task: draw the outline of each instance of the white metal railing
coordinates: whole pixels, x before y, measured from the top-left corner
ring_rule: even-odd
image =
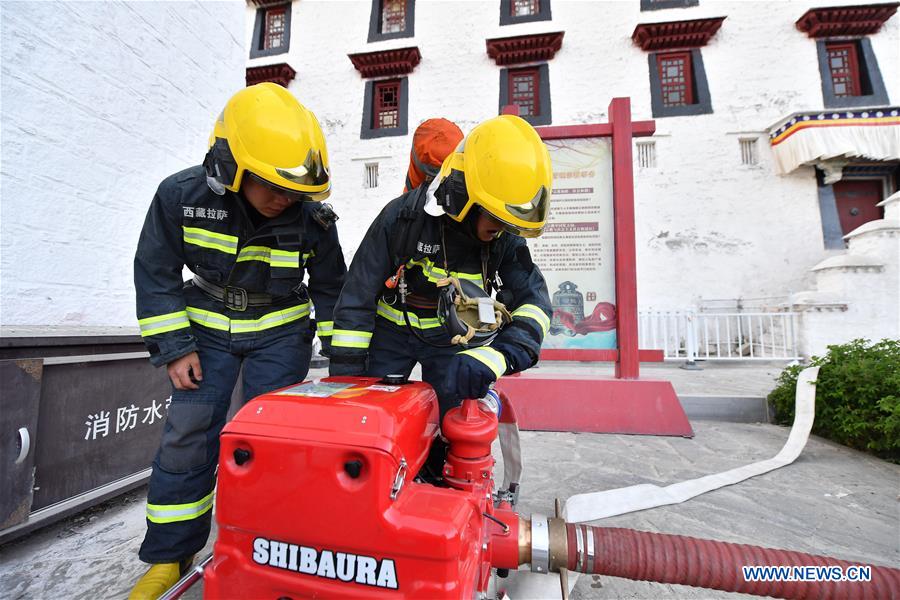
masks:
[[[684,360],[691,362],[698,360],[781,360],[790,361],[799,359],[795,326],[796,312],[772,312],[705,313],[688,310],[684,311],[643,311],[639,313],[639,340],[641,348],[663,350],[665,360]]]

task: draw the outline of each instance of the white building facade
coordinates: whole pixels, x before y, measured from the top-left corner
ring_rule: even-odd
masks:
[[[638,302],[643,310],[678,310],[718,300],[759,299],[790,305],[792,295],[815,287],[814,265],[846,252],[843,237],[865,222],[884,218],[883,200],[897,190],[900,159],[900,24],[895,3],[826,2],[823,9],[813,2],[775,1],[645,0],[629,2],[583,2],[560,0],[428,1],[392,0],[247,2],[248,82],[279,80],[319,116],[328,141],[341,238],[349,260],[376,212],[402,190],[413,130],[426,118],[445,117],[458,123],[464,132],[513,103],[536,125],[571,125],[604,122],[611,97],[630,97],[633,120],[656,119],[655,136],[634,140]],[[897,316],[888,314],[885,321],[855,330],[859,336],[897,336]],[[898,307],[896,291],[880,305]],[[796,126],[805,118],[824,127]],[[846,134],[838,141],[826,139],[836,131]]]

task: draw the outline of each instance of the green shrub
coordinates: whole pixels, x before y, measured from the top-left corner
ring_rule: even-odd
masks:
[[[809,366],[821,366],[817,381],[814,433],[850,447],[869,452],[893,462],[900,462],[900,341],[886,339],[873,344],[866,340],[858,339],[846,344],[829,346],[825,357],[813,357]],[[797,375],[807,366],[797,365],[788,367],[777,377],[777,386],[768,397],[776,412],[776,423],[787,424],[793,423]]]

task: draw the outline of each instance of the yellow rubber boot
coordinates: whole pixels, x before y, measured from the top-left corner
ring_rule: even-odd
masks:
[[[156,600],[177,582],[190,567],[194,557],[192,557],[180,562],[154,564],[137,582],[128,597],[129,600]]]

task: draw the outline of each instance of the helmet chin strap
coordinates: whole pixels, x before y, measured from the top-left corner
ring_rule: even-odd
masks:
[[[207,184],[211,191],[217,195],[222,196],[227,192],[225,187],[217,178],[217,176],[221,176],[214,156],[213,147],[207,153],[204,159],[203,166],[206,172],[206,176]]]
[[[207,184],[212,192],[219,196],[223,196],[226,192],[226,188],[216,179],[207,175]]]

